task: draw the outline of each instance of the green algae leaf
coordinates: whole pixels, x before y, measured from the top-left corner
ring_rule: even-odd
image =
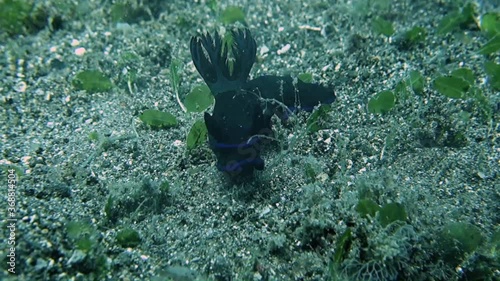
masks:
[[[91,131],[93,132],[89,133],[88,139],[89,137],[89,140],[97,142],[100,138],[101,137],[99,133],[98,132],[94,130],[95,131]]]
[[[170,63],[170,68],[169,66],[170,72],[170,82],[174,92],[178,93],[178,89],[180,84],[180,78],[179,69],[181,65],[181,63],[179,60],[175,59]]]
[[[188,151],[189,150],[191,150],[201,145],[206,142],[207,137],[208,133],[206,126],[203,120],[197,120],[192,126],[187,136],[186,143]]]
[[[394,89],[394,92],[397,97],[402,100],[408,99],[409,98],[411,93],[409,89],[409,81],[405,80],[400,80],[396,85]]]
[[[80,221],[71,221],[66,224],[66,229],[68,237],[74,244],[76,249],[78,249],[84,252],[88,252],[92,250],[92,249],[96,244],[96,231],[91,224],[86,222]]]
[[[101,72],[97,70],[88,70],[80,72],[76,75],[72,82],[72,84],[76,89],[80,90],[84,90],[90,93],[106,92],[112,89],[113,85],[110,79]]]
[[[440,93],[445,96],[452,98],[460,99],[465,98],[466,94],[470,87],[470,85],[467,81],[463,79],[458,77],[448,76],[443,76],[435,79],[433,84],[433,88]]]
[[[376,212],[380,211],[381,208],[377,203],[370,199],[361,199],[356,206],[356,210],[361,216],[366,218],[371,217],[375,217],[376,213]]]
[[[123,3],[116,3],[111,7],[109,15],[110,14],[111,21],[115,23],[118,22],[127,22],[127,16],[129,11],[127,9],[127,5]]]
[[[4,31],[11,35],[16,35],[24,33],[26,29],[26,25],[30,17],[30,12],[32,4],[27,1],[17,0],[7,0],[3,1],[0,1],[0,31]]]
[[[91,234],[93,230],[92,226],[88,223],[80,221],[71,221],[66,224],[66,232],[69,238],[72,239],[76,239],[78,238],[82,235],[86,235]]]
[[[322,105],[316,110],[311,114],[307,121],[307,127],[309,132],[312,133],[316,132],[320,130],[325,129],[327,128],[327,124],[324,124],[323,119],[325,119],[328,114],[331,110],[331,106],[326,104]]]
[[[113,197],[111,196],[109,196],[104,207],[104,212],[106,216],[106,218],[110,220],[111,221],[113,221],[113,211],[115,207],[115,201]]]
[[[123,247],[135,247],[140,244],[141,240],[140,236],[138,232],[130,228],[127,228],[120,231],[116,234],[116,240],[119,245]]]
[[[218,8],[218,4],[217,1],[219,0],[207,0],[206,3],[206,4],[212,12],[216,12]]]
[[[479,51],[480,54],[487,55],[497,52],[499,49],[500,51],[500,34],[496,34],[493,38],[486,43]]]
[[[493,37],[498,34],[500,33],[500,13],[487,13],[481,16],[481,30],[486,33],[489,37]]]
[[[187,95],[184,101],[184,104],[188,112],[202,112],[214,103],[214,98],[210,91],[209,86],[205,85],[199,85],[194,87],[191,92]]]
[[[488,75],[488,81],[491,86],[494,90],[500,91],[500,64],[496,64],[495,62],[491,61],[487,61],[485,64],[485,71]]]
[[[475,106],[479,109],[480,115],[484,121],[488,122],[492,119],[493,115],[493,107],[489,98],[478,88],[474,88],[472,92],[472,97],[474,98],[475,102]],[[465,117],[467,122],[469,120],[468,116],[466,115]],[[498,90],[500,90],[500,83],[498,86]],[[466,114],[465,111],[464,114]]]
[[[477,24],[475,19],[478,14],[478,9],[477,5],[471,2],[469,2],[462,8],[461,13],[461,17],[462,19],[460,24],[464,26],[469,25],[475,25],[477,28]]]
[[[162,128],[163,127],[172,127],[177,125],[178,123],[176,118],[172,114],[153,109],[148,109],[143,112],[139,117],[141,121],[142,121],[146,124],[151,126],[152,127]]]
[[[424,77],[417,71],[411,71],[409,75],[409,83],[412,89],[415,93],[420,94],[423,92],[425,83]]]
[[[485,64],[485,71],[488,75],[495,76],[500,76],[500,64],[498,64],[492,61],[487,61]]]
[[[497,229],[491,236],[490,243],[489,243],[491,246],[491,253],[494,255],[498,255],[499,252],[500,254],[500,229]]]
[[[427,32],[424,28],[420,27],[416,26],[418,27],[414,27],[406,32],[405,33],[403,37],[406,44],[409,45],[413,45],[417,43],[422,42],[425,40]]]
[[[75,242],[76,248],[84,252],[89,252],[95,244],[96,241],[92,238],[91,237],[86,235],[81,235],[83,236],[75,240]]]
[[[305,83],[312,83],[313,79],[313,75],[310,73],[303,73],[298,75],[298,79]]]
[[[381,209],[379,211],[379,220],[382,226],[386,226],[396,221],[400,221],[405,222],[407,219],[407,214],[405,209],[403,205],[399,203],[388,203],[384,205],[383,205]]]
[[[392,36],[393,35],[395,31],[392,23],[379,17],[372,21],[372,27],[375,32],[382,34],[388,37]]]
[[[130,24],[139,22],[142,20],[146,20],[150,17],[146,9],[147,8],[142,7],[138,5],[132,5],[124,3],[114,3],[110,10],[110,17],[112,22],[125,22]]]
[[[386,113],[392,109],[394,107],[395,103],[395,96],[393,92],[391,91],[386,90],[378,93],[368,101],[368,110],[370,113],[377,114],[382,114]]]
[[[237,22],[239,22],[245,24],[245,15],[243,11],[240,7],[236,6],[229,6],[224,10],[222,11],[221,18],[222,23],[227,24],[233,24]]]
[[[338,264],[342,263],[347,256],[350,250],[353,238],[351,229],[347,228],[340,238],[338,239],[336,243],[333,261],[337,264]]]
[[[457,28],[466,28],[471,25],[476,25],[475,18],[478,14],[477,10],[477,6],[473,3],[468,3],[459,11],[455,11],[450,13],[444,17],[441,21],[438,26],[438,34],[445,34]]]
[[[305,163],[304,166],[304,170],[305,174],[307,177],[311,182],[315,182],[317,175],[317,174],[312,164],[310,163]]]
[[[467,68],[460,68],[453,71],[452,70],[451,76],[464,79],[466,81],[470,84],[473,85],[475,80],[475,76],[471,69]]]
[[[445,34],[451,31],[460,25],[463,22],[462,15],[457,11],[454,12],[449,14],[444,17],[440,22],[437,29],[438,34]]]
[[[462,222],[458,222],[454,223],[450,223],[444,226],[439,235],[439,243],[445,259],[445,261],[453,265],[456,265],[462,261],[467,253],[471,253],[479,247],[484,242],[484,238],[480,229],[473,224]]]

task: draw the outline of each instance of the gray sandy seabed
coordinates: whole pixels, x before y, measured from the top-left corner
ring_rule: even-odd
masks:
[[[62,12],[62,27],[55,31],[47,27],[35,33],[12,36],[1,34],[0,105],[2,186],[1,209],[3,226],[0,280],[499,280],[500,163],[499,92],[491,87],[483,66],[487,60],[499,63],[498,52],[485,56],[477,52],[488,40],[477,26],[460,27],[442,35],[435,30],[445,15],[462,6],[460,1],[347,0],[335,1],[222,1],[212,8],[209,1],[173,1],[121,1],[146,6],[147,15],[137,22],[113,22],[110,17],[111,1],[88,1],[79,3],[74,13]],[[256,172],[253,181],[235,185],[215,168],[215,158],[206,143],[188,152],[185,138],[193,122],[204,117],[202,113],[183,113],[173,92],[169,67],[173,60],[180,62],[180,97],[184,97],[195,86],[204,83],[190,59],[189,38],[204,31],[227,30],[233,27],[222,23],[218,14],[232,4],[244,10],[246,24],[257,41],[257,59],[250,76],[312,73],[315,82],[333,85],[337,99],[324,121],[324,129],[310,134],[305,127],[311,113],[298,113],[285,122],[272,119],[276,140],[264,149],[265,170]],[[487,115],[474,99],[452,99],[438,93],[432,86],[433,80],[463,66],[475,73],[474,85],[486,96]],[[367,109],[368,100],[380,91],[393,90],[415,70],[425,77],[423,93],[396,92],[396,105],[386,114],[371,114]],[[405,209],[406,218],[385,226],[377,216],[363,216],[356,207],[360,199],[370,199],[380,207],[392,202]],[[114,82],[111,91],[92,93],[76,89],[72,82],[78,72],[98,69]],[[175,128],[153,129],[137,118],[145,109],[158,109],[173,114],[180,122]],[[466,228],[462,231],[478,244],[465,251],[455,244],[457,256],[450,258],[442,245],[451,226]],[[8,230],[8,171],[13,168],[18,176],[15,191],[15,231]],[[426,29],[426,40],[408,48],[400,47],[400,35],[416,25]],[[373,31],[372,21],[379,16],[393,23],[395,34],[388,37]],[[141,238],[135,243],[119,243],[116,235],[124,229],[134,229]],[[15,234],[15,274],[8,273],[9,236]],[[478,15],[499,10],[498,0],[478,3]],[[45,5],[57,10],[61,1],[48,1]]]

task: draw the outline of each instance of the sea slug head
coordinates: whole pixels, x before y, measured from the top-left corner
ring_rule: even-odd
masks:
[[[209,145],[217,159],[217,168],[235,178],[242,177],[251,176],[255,170],[262,170],[264,167],[264,162],[260,155],[261,147],[266,140],[266,136],[271,135],[270,121],[271,116],[266,115],[262,109],[261,104],[250,96],[243,93],[225,93],[216,97],[216,102],[213,114],[205,113],[204,117],[209,137]]]

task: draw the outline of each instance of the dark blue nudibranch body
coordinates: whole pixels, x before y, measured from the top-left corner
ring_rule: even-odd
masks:
[[[210,89],[215,98],[215,104],[212,114],[205,112],[204,118],[209,135],[209,145],[216,156],[218,169],[227,173],[234,178],[245,178],[252,175],[255,170],[263,170],[264,162],[260,156],[262,139],[272,136],[270,119],[277,111],[279,104],[287,106],[292,112],[298,109],[310,111],[317,105],[334,102],[335,98],[333,89],[318,84],[296,81],[290,76],[277,76],[265,75],[248,81],[249,74],[256,58],[256,43],[248,29],[231,31],[234,43],[230,48],[234,57],[232,72],[227,64],[228,58],[228,47],[224,46],[222,37],[217,33],[213,37],[208,33],[191,39],[190,49],[194,65]]]

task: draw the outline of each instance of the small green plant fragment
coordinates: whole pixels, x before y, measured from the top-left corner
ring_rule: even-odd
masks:
[[[306,177],[307,177],[310,182],[314,182],[316,180],[317,174],[313,167],[311,163],[305,163],[304,165],[304,169]]]
[[[14,36],[24,34],[33,34],[49,26],[54,30],[60,28],[63,19],[58,15],[53,14],[53,10],[51,10],[45,5],[35,4],[38,2],[42,3],[42,1],[24,0],[2,0],[0,3],[0,33],[6,32],[5,33],[10,36]]]
[[[480,229],[471,224],[463,222],[458,222],[454,223],[451,223],[444,226],[439,235],[439,244],[445,261],[454,266],[462,262],[466,254],[471,253],[479,247],[483,243],[484,239]]]
[[[370,199],[361,199],[356,206],[356,210],[362,217],[366,218],[370,217],[374,218],[376,214],[381,208],[377,203]]]
[[[188,150],[191,150],[201,145],[206,142],[208,133],[206,126],[203,120],[197,120],[192,126],[187,136],[186,145]]]
[[[415,93],[420,94],[423,92],[425,83],[424,77],[420,74],[420,72],[413,70],[415,71],[411,71],[409,75],[409,83],[412,89]]]
[[[76,248],[85,252],[88,252],[92,249],[94,241],[93,241],[91,237],[85,235],[75,241]]]
[[[76,221],[72,221],[66,224],[66,230],[69,238],[74,239],[78,238],[80,235],[85,234],[90,234],[93,230],[91,226],[87,223]]]
[[[128,228],[127,228],[120,231],[116,234],[116,240],[119,245],[123,247],[135,247],[140,244],[141,240],[140,236],[138,232],[132,229]]]
[[[227,52],[230,56],[234,56],[232,47],[235,43],[234,38],[231,32],[226,32],[223,37],[222,44],[222,51],[220,52]],[[230,73],[232,74],[234,69],[234,61],[233,59],[229,59],[225,61],[227,65]]]
[[[409,97],[410,95],[409,86],[408,88],[409,81],[407,82],[406,80],[402,80],[396,84],[394,91],[395,91],[395,95],[403,99],[405,99]]]
[[[391,91],[386,90],[378,93],[368,101],[368,110],[370,113],[377,114],[382,114],[386,113],[392,109],[394,107],[395,103],[395,96],[393,92]]]
[[[133,22],[129,22],[127,18],[128,12],[128,6],[124,3],[116,3],[111,7],[110,12],[111,21],[114,22],[126,22],[131,23]]]
[[[105,215],[108,217],[110,217],[112,210],[114,207],[114,200],[112,196],[109,196],[104,208]]]
[[[385,141],[385,144],[386,150],[390,150],[393,146],[394,147],[397,142],[396,139],[396,131],[394,130],[395,131],[391,131],[386,137],[384,141]]]
[[[76,75],[72,82],[74,87],[79,90],[84,90],[90,93],[106,92],[112,89],[113,85],[110,79],[101,72],[96,70],[87,70],[81,72]]]
[[[206,4],[212,12],[216,12],[218,8],[218,0],[207,0],[206,3]]]
[[[473,25],[477,27],[476,19],[475,19],[478,14],[477,7],[475,3],[469,2],[462,8],[461,13],[462,20],[461,22],[461,26],[464,26]]]
[[[85,267],[88,272],[92,272],[93,277],[94,275],[98,280],[106,279],[102,277],[103,272],[108,272],[108,263],[106,258],[103,253],[105,248],[99,242],[99,233],[90,223],[79,221],[71,221],[66,224],[67,235],[71,246],[73,246],[74,254],[79,256],[78,259],[85,263]]]
[[[474,88],[474,91],[472,91],[472,97],[474,98],[476,106],[480,111],[482,119],[487,122],[492,119],[493,113],[493,106],[491,106],[490,102],[487,96],[484,95],[482,91],[478,88]],[[500,84],[500,82],[498,86],[499,86],[498,90],[500,90]]]
[[[223,37],[222,46],[222,52],[227,51],[230,55],[232,52],[232,47],[235,43],[234,38],[231,32],[226,32]]]
[[[468,3],[459,11],[455,11],[450,13],[443,18],[439,24],[437,30],[438,34],[445,34],[457,28],[461,28],[464,29],[470,25],[475,24],[475,19],[477,12],[476,6],[472,3]]]
[[[403,205],[399,203],[388,203],[384,205],[383,205],[380,210],[378,219],[382,226],[386,226],[394,222],[399,221],[405,222],[407,219],[407,214],[405,209]]]
[[[427,33],[425,29],[421,27],[413,27],[413,28],[404,33],[404,39],[409,45],[413,45],[424,41]]]
[[[24,22],[29,19],[29,14],[31,10],[31,5],[28,1],[16,0],[6,0],[1,2],[0,3],[0,30],[5,31],[10,35],[15,35],[23,33],[25,29]]]
[[[246,24],[245,19],[245,15],[243,11],[240,7],[236,6],[228,6],[224,11],[223,9],[220,19],[221,20],[223,24],[233,24],[237,22],[239,22],[243,24]]]
[[[496,34],[493,38],[488,41],[479,51],[480,54],[487,55],[497,52],[499,49],[500,51],[500,34]]]
[[[496,229],[488,241],[484,241],[477,250],[470,255],[466,256],[464,260],[467,264],[467,268],[464,273],[468,280],[480,281],[481,280],[497,280],[498,274],[498,268],[500,268],[500,258],[498,250],[500,249],[500,231]]]
[[[389,37],[393,35],[395,31],[392,23],[379,17],[376,17],[372,22],[372,27],[374,31],[378,33],[386,36]]]
[[[111,8],[110,12],[111,22],[124,22],[132,24],[133,23],[137,23],[141,21],[141,20],[145,20],[150,19],[150,15],[148,14],[148,10],[138,5],[133,5],[125,3],[115,3]]]
[[[148,109],[143,112],[139,117],[141,121],[150,126],[159,128],[170,127],[176,126],[178,123],[176,118],[172,114],[153,109]]]
[[[184,104],[188,112],[202,112],[214,103],[214,98],[208,86],[204,84],[205,85],[199,85],[194,87],[191,92],[187,95],[184,101]]]
[[[396,39],[399,45],[402,49],[409,49],[414,46],[421,42],[426,41],[425,40],[427,33],[425,29],[421,27],[414,27],[409,30],[405,32],[400,36]]]
[[[104,207],[104,212],[106,217],[109,221],[113,223],[116,221],[117,217],[117,213],[116,204],[114,198],[111,196],[109,196]]]
[[[328,114],[331,110],[331,106],[326,104],[323,105],[321,105],[318,109],[314,111],[308,119],[307,122],[307,128],[309,133],[314,133],[320,130],[325,129],[329,126],[324,121],[328,115]]]
[[[91,141],[98,141],[100,137],[100,134],[96,131],[95,130],[93,131],[90,133],[89,132],[89,136],[88,136]]]
[[[140,56],[133,52],[124,52],[120,57],[119,61],[121,65],[125,65],[129,64],[138,63],[140,60]]]
[[[471,69],[467,68],[460,68],[453,71],[452,70],[451,76],[459,78],[461,78],[466,81],[471,85],[473,85],[475,80],[475,76]]]
[[[175,59],[171,61],[169,69],[170,71],[170,83],[173,92],[179,105],[184,112],[187,112],[187,110],[183,103],[181,101],[179,95],[180,79],[179,68],[181,64],[179,60]]]
[[[463,79],[458,77],[448,76],[443,76],[435,79],[433,84],[433,88],[441,94],[450,98],[462,99],[466,97],[466,94],[470,87],[470,85],[467,81]]]
[[[160,193],[165,194],[170,194],[170,185],[168,181],[165,181],[161,182],[161,183],[159,187]]]
[[[180,77],[179,72],[180,62],[177,60],[173,60],[170,64],[169,71],[170,69],[170,80],[171,86],[174,92],[177,93],[180,85]]]
[[[492,235],[490,241],[491,249],[490,253],[494,256],[498,256],[499,253],[500,255],[500,230],[496,230]]]
[[[488,75],[488,81],[491,86],[494,90],[500,91],[500,64],[496,64],[495,62],[491,61],[487,61],[485,64],[485,71]]]
[[[341,264],[347,256],[351,247],[352,242],[353,238],[351,229],[347,228],[339,239],[337,240],[334,255],[333,262],[337,264]]]
[[[68,237],[74,242],[77,249],[87,252],[91,250],[94,245],[94,240],[93,235],[95,231],[90,224],[83,222],[71,221],[66,225],[66,229]]]
[[[298,75],[298,79],[305,83],[312,83],[313,81],[313,75],[310,73],[303,73]]]
[[[453,12],[445,16],[440,22],[437,29],[438,34],[445,34],[451,31],[459,26],[462,21],[461,13],[457,12]]]
[[[500,34],[500,13],[487,13],[481,16],[481,30],[486,33],[489,37],[493,37],[498,34]]]

